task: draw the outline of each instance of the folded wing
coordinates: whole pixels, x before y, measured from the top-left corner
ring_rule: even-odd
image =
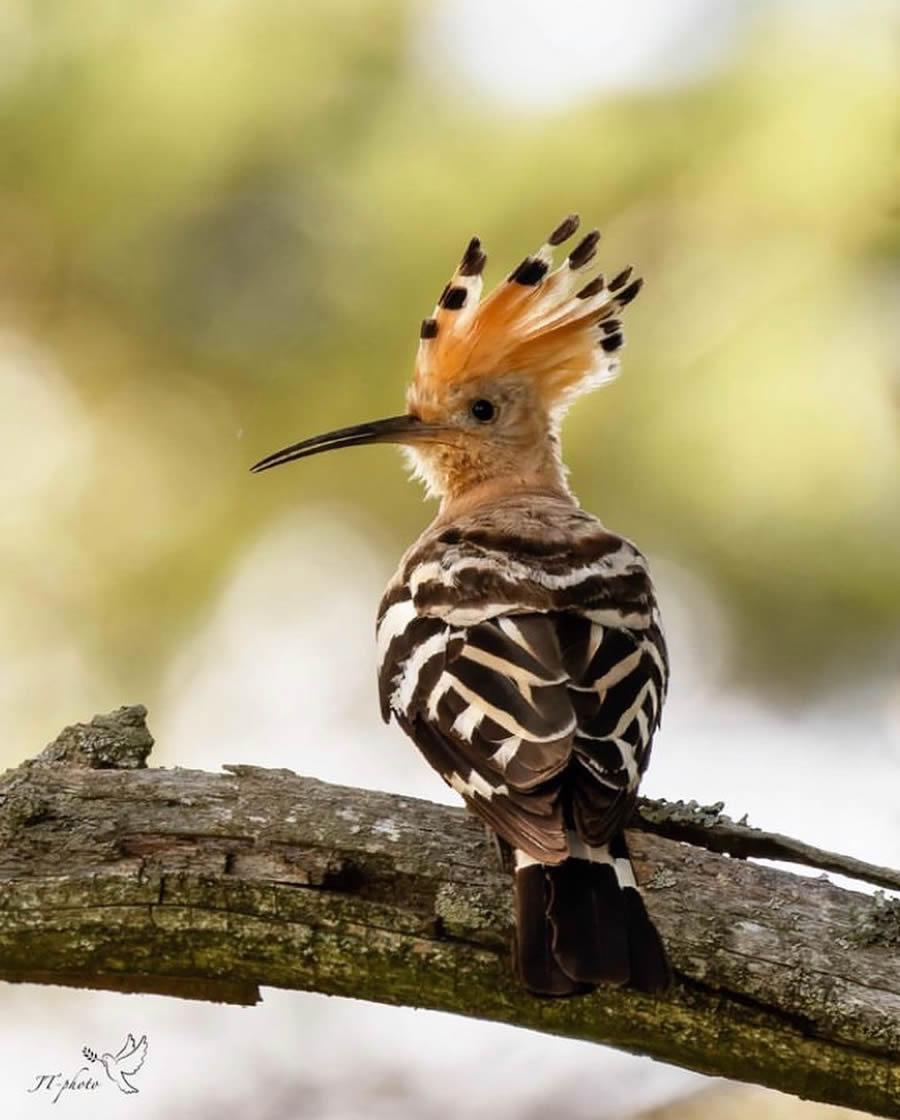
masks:
[[[593,562],[581,561],[566,574],[549,555],[525,557],[518,566],[510,566],[508,550],[495,562],[492,550],[454,537],[452,549],[434,548],[409,567],[405,579],[386,595],[379,618],[380,692],[385,719],[393,713],[436,770],[508,843],[544,863],[558,863],[570,853],[569,829],[591,845],[610,839],[630,813],[658,720],[665,686],[665,651],[642,558],[625,542],[605,534]]]

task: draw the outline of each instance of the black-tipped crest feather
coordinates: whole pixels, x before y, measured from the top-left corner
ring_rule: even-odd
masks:
[[[486,256],[481,247],[481,240],[477,237],[472,237],[461,259],[458,271],[461,276],[476,276],[481,274],[485,266]]]
[[[568,259],[570,268],[574,270],[582,268],[594,257],[600,237],[600,231],[595,229],[588,233],[576,246],[569,255]]]
[[[568,240],[577,231],[580,221],[579,215],[572,213],[565,218],[551,233],[547,239],[547,243],[551,246],[556,247]]]

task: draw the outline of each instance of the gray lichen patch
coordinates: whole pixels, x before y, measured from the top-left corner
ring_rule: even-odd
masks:
[[[900,947],[900,899],[887,897],[883,891],[876,891],[870,904],[858,911],[858,925],[846,937],[847,942],[859,946],[871,946],[880,945],[895,948]]]
[[[725,824],[733,824],[732,819],[723,812],[726,803],[719,801],[705,806],[694,800],[686,802],[682,800],[671,802],[664,799],[653,801],[642,799],[640,805],[640,814],[645,820],[656,823],[665,822],[694,825],[705,828]],[[746,814],[739,823],[747,827]]]
[[[400,840],[402,834],[400,828],[395,820],[386,817],[376,820],[372,826],[372,830],[377,833],[384,835],[390,840],[395,842]]]
[[[95,715],[89,724],[76,724],[65,728],[34,761],[38,764],[64,763],[95,769],[112,769],[129,770],[146,768],[146,760],[155,742],[146,724],[147,710],[142,704],[122,707],[110,713]]]
[[[677,877],[670,869],[664,868],[658,868],[651,876],[647,882],[641,885],[648,890],[662,890],[669,889],[676,886],[678,881]]]
[[[49,800],[31,787],[30,783],[20,775],[16,775],[8,783],[5,790],[0,794],[0,839],[4,845],[21,830],[40,823],[51,815],[51,805]],[[4,864],[0,855],[0,867]]]
[[[455,882],[449,882],[440,886],[435,899],[435,915],[440,930],[448,936],[469,942],[499,946],[505,945],[507,939],[499,932],[504,926],[511,927],[512,919],[511,906],[498,913],[496,894]]]

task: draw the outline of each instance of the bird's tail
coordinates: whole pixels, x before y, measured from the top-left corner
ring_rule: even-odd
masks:
[[[627,986],[649,993],[667,988],[672,977],[662,942],[637,889],[624,837],[621,833],[607,844],[590,847],[573,837],[570,849],[578,854],[557,865],[540,864],[519,850],[515,854],[515,893],[517,936],[517,965],[523,985],[536,995],[563,996],[585,993],[599,984]]]

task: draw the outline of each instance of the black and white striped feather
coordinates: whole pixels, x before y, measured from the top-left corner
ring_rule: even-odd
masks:
[[[603,980],[658,988],[666,967],[660,946],[641,984],[641,961],[630,962],[626,907],[638,907],[648,925],[626,855],[620,831],[631,812],[659,722],[667,681],[666,650],[646,561],[630,542],[607,531],[595,518],[556,498],[523,496],[449,525],[436,524],[407,554],[383,598],[378,619],[379,688],[384,719],[394,716],[439,773],[516,853],[520,967],[535,973],[534,952],[547,958],[545,974],[528,985],[564,995]]]

